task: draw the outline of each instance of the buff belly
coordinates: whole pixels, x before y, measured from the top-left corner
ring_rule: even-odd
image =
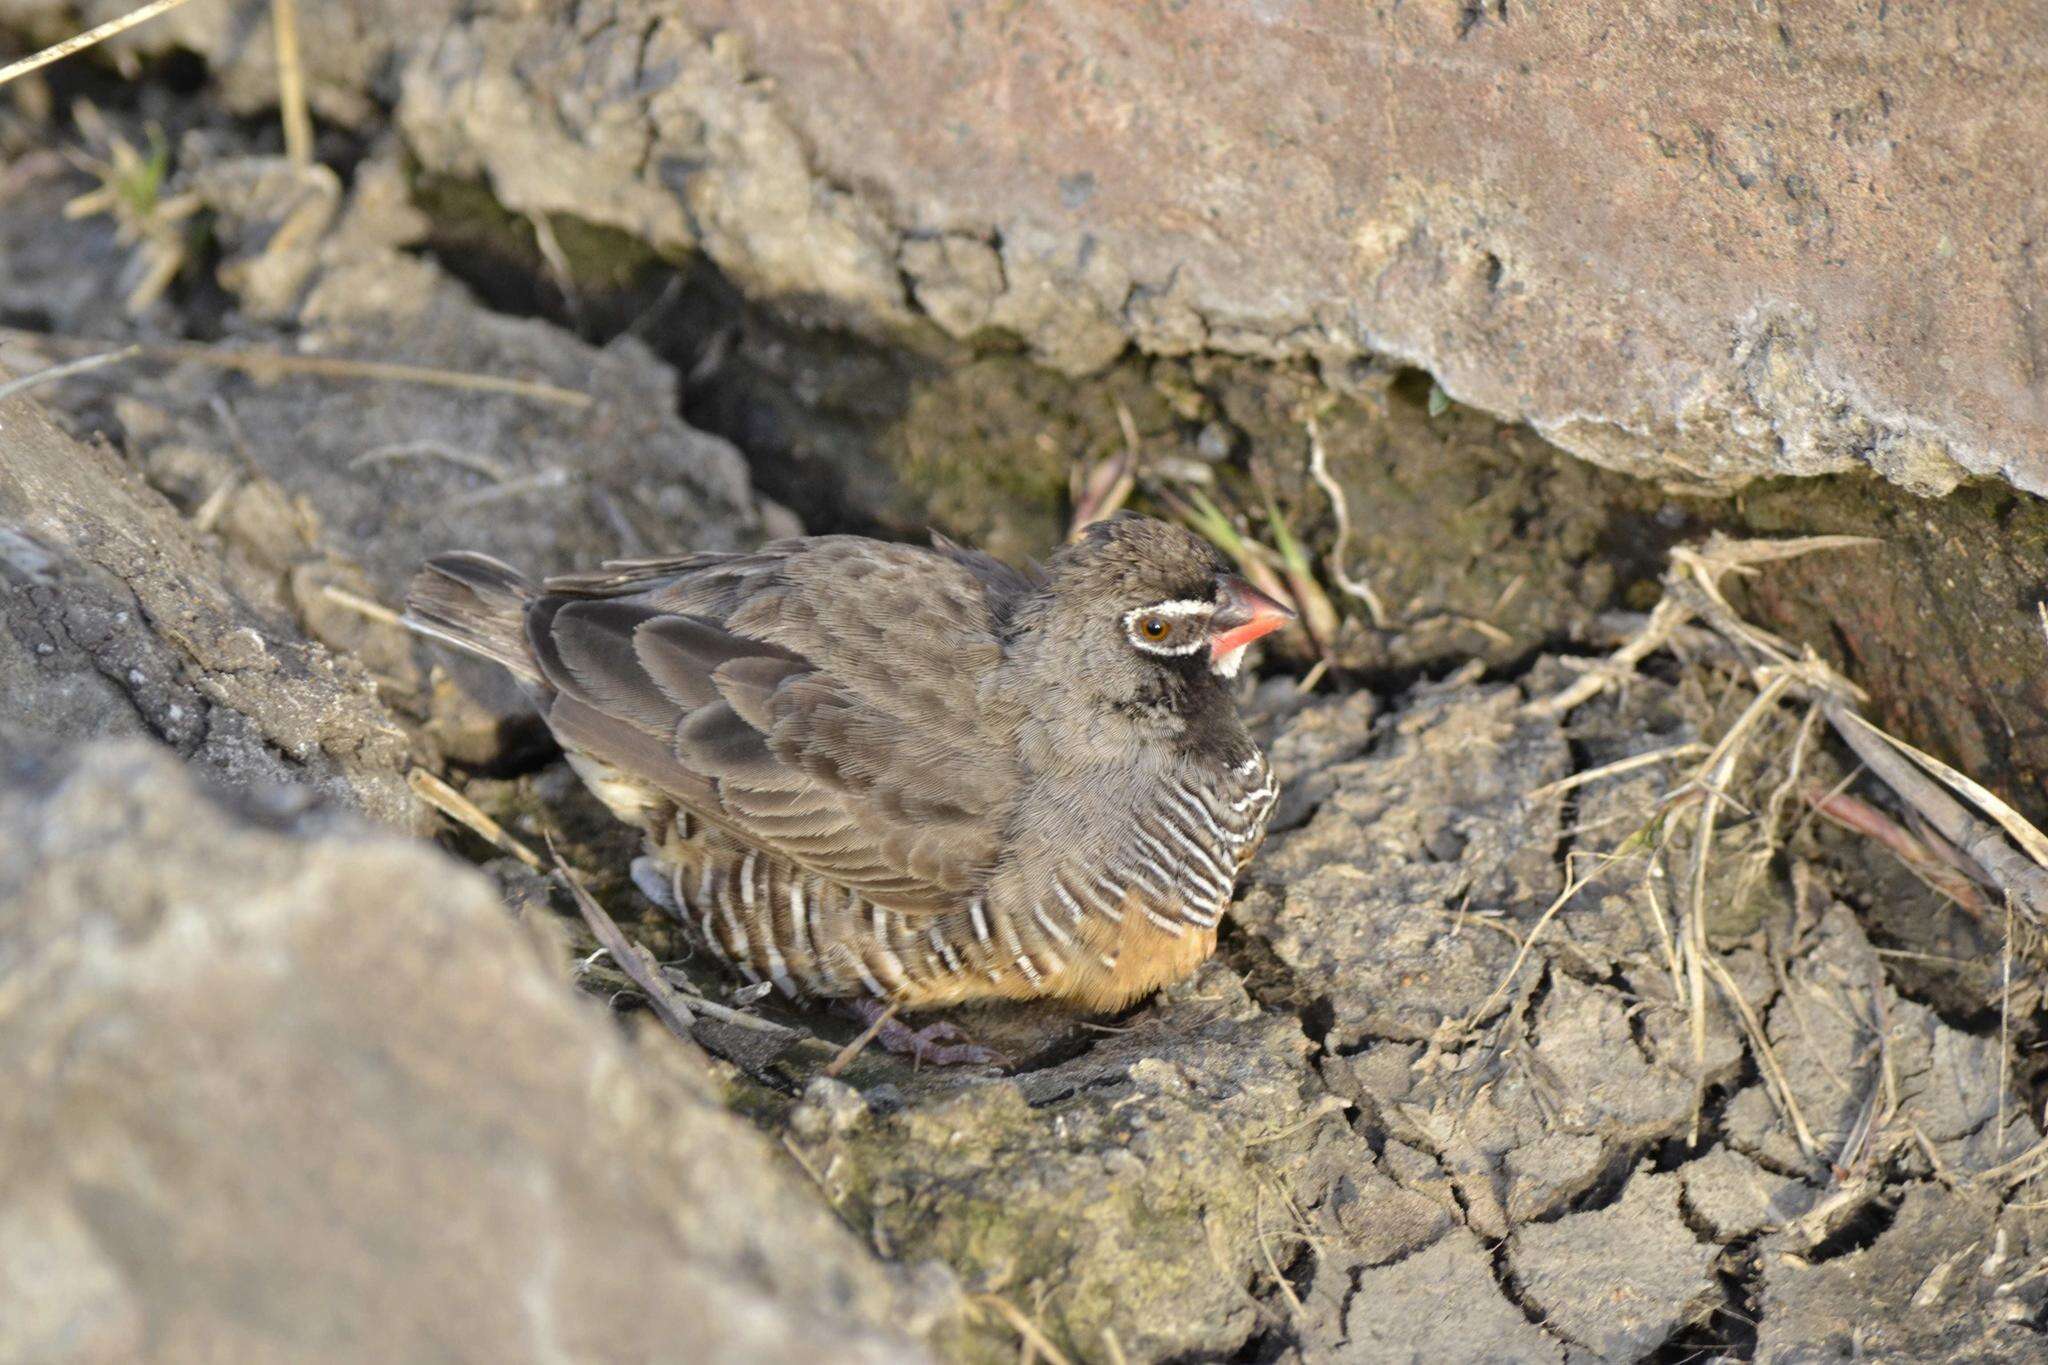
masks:
[[[991,999],[1063,998],[1090,1010],[1115,1010],[1190,974],[1215,950],[1215,931],[1191,926],[1171,933],[1132,905],[1119,921],[1092,918],[1065,926],[1059,947],[1026,946],[1001,913],[976,899],[944,912],[903,911],[883,906],[772,854],[743,847],[686,816],[678,816],[647,844],[664,902],[712,956],[750,981],[768,981],[792,999],[877,998],[915,1009]]]

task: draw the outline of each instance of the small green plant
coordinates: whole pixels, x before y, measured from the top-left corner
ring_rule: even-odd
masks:
[[[164,194],[170,167],[170,152],[162,130],[152,124],[147,131],[147,150],[141,149],[111,127],[95,106],[82,100],[73,109],[73,120],[88,144],[67,153],[74,165],[97,181],[95,188],[66,203],[63,216],[73,220],[104,214],[115,220],[117,242],[135,248],[129,273],[135,278],[124,303],[130,313],[142,313],[161,297],[194,255],[194,225],[189,221],[202,205],[194,193]]]

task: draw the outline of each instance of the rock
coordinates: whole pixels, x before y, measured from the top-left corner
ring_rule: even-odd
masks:
[[[876,1264],[759,1134],[728,1112],[703,1057],[660,1035],[637,1047],[562,984],[558,942],[515,924],[479,877],[433,850],[255,793],[227,796],[198,781],[160,749],[128,742],[8,762],[0,778],[0,964],[0,1068],[17,1083],[0,1119],[9,1170],[0,1180],[0,1297],[30,1310],[0,1315],[0,1359],[180,1358],[404,1359],[438,1354],[499,1360],[690,1355],[707,1360],[923,1359],[919,1341],[951,1314],[946,1294]]]
[[[1547,1326],[1606,1360],[1635,1360],[1654,1350],[1687,1323],[1701,1315],[1715,1294],[1714,1247],[1698,1241],[1680,1216],[1678,1177],[1643,1173],[1631,1177],[1615,1205],[1519,1229],[1510,1243],[1509,1263],[1526,1302],[1544,1317]]]
[[[1571,762],[1559,724],[1527,714],[1520,689],[1469,685],[1426,687],[1401,701],[1363,757],[1329,767],[1318,781],[1325,796],[1300,828],[1276,835],[1233,915],[1278,961],[1255,972],[1326,1025],[1323,1074],[1334,1092],[1360,1104],[1362,1128],[1385,1149],[1387,1173],[1407,1191],[1446,1202],[1475,1232],[1501,1239],[1523,1224],[1564,1214],[1612,1174],[1627,1170],[1657,1143],[1689,1132],[1704,1087],[1732,1079],[1744,1058],[1735,1023],[1718,1001],[1710,1005],[1704,1073],[1697,1073],[1688,1015],[1673,995],[1640,906],[1640,862],[1619,867],[1553,917],[1511,981],[1519,945],[1562,890],[1557,851],[1566,840],[1555,783]],[[1279,733],[1316,737],[1342,702],[1302,710]],[[1729,971],[1753,993],[1764,966],[1755,955],[1730,954]],[[1645,681],[1627,715],[1670,705],[1668,690]],[[1625,823],[1589,840],[1585,853],[1604,852],[1630,832]],[[1618,722],[1602,702],[1581,723],[1590,735]],[[1628,995],[1605,979],[1624,967],[1642,980]],[[1600,797],[1647,807],[1642,792]],[[1654,731],[1638,726],[1640,748],[1656,747]],[[1654,785],[1660,775],[1646,767],[1635,778]]]
[[[1280,787],[1280,794],[1268,830],[1279,831],[1297,826],[1336,789],[1336,766],[1361,754],[1371,741],[1378,703],[1372,692],[1362,690],[1307,706],[1282,720],[1266,750]],[[1295,690],[1282,680],[1288,692]]]
[[[109,283],[122,280],[132,255],[130,245],[117,239],[116,223],[104,214],[66,222],[63,205],[90,188],[91,182],[76,174],[58,151],[47,146],[0,166],[0,298],[6,299],[6,313],[13,326],[60,325],[87,336],[118,335],[130,322],[123,305],[125,289]]]
[[[1607,1144],[1593,1133],[1552,1132],[1505,1153],[1501,1165],[1506,1178],[1505,1211],[1510,1225],[1531,1222],[1566,1206],[1586,1193],[1605,1171]]]
[[[1471,1233],[1455,1232],[1432,1247],[1395,1264],[1365,1271],[1359,1279],[1344,1319],[1347,1341],[1325,1358],[1365,1365],[1401,1365],[1418,1360],[1511,1360],[1519,1362],[1561,1362],[1566,1358],[1560,1342],[1530,1321],[1497,1288],[1487,1250]]]
[[[1308,1191],[1340,1168],[1369,1166],[1371,1151],[1344,1129],[1304,1062],[1309,1046],[1294,1019],[1258,1010],[1228,971],[1213,963],[1076,1058],[1008,1080],[918,1077],[902,1108],[842,1126],[808,1097],[790,1135],[840,1211],[890,1257],[939,1258],[954,1268],[974,1291],[1004,1295],[1077,1359],[1102,1356],[1108,1336],[1131,1362],[1228,1353],[1242,1345],[1259,1321],[1243,1285],[1268,1268],[1262,1240],[1286,1246],[1293,1236],[1285,1191]],[[1011,1358],[1015,1337],[997,1320],[995,1337],[977,1337],[973,1359]],[[1310,1162],[1306,1153],[1320,1131],[1344,1153]]]
[[[240,783],[290,782],[390,823],[410,824],[419,813],[401,775],[409,746],[358,666],[303,638],[289,620],[252,607],[243,585],[171,506],[105,446],[70,440],[28,398],[0,401],[0,671],[8,703],[0,712],[0,746],[105,735],[150,734]]]
[[[1408,1188],[1376,1170],[1353,1170],[1338,1178],[1330,1198],[1330,1210],[1338,1226],[1345,1234],[1345,1259],[1366,1267],[1398,1261],[1436,1242],[1454,1225],[1453,1215],[1442,1202]],[[1356,1153],[1345,1153],[1355,1161]]]
[[[820,183],[863,186],[905,234],[943,233],[998,242],[1006,285],[987,300],[1051,361],[1077,366],[1102,353],[1082,339],[1111,327],[1150,350],[1216,349],[1338,358],[1370,350],[1427,365],[1457,399],[1525,419],[1571,450],[1615,466],[1700,480],[1866,467],[1921,490],[1950,488],[1967,469],[2044,488],[2037,343],[2029,329],[2025,231],[2004,210],[2041,188],[2037,161],[2011,135],[1957,143],[1988,98],[2040,123],[2048,100],[2013,69],[1966,81],[1961,66],[2042,46],[2025,7],[2003,6],[1958,29],[1931,13],[1806,22],[1747,12],[1707,17],[1665,2],[1607,24],[1579,15],[1451,5],[1366,7],[1337,18],[1276,15],[1250,31],[1220,9],[1075,26],[1060,14],[947,19],[936,3],[871,15],[797,3],[766,7],[693,0],[680,13],[773,84],[772,107],[810,146]],[[1926,269],[1954,311],[1932,319],[1916,305]],[[1029,307],[1048,274],[1068,300],[1060,311]],[[1228,80],[1214,79],[1209,55],[1220,42],[1234,54]],[[1432,117],[1447,101],[1475,112],[1454,122]]]
[[[1367,1038],[1425,1039],[1444,1021],[1480,1009],[1499,985],[1514,956],[1514,940],[1484,922],[1489,915],[1530,922],[1561,886],[1552,853],[1558,834],[1558,801],[1528,794],[1567,771],[1568,752],[1557,724],[1522,720],[1518,690],[1498,687],[1447,692],[1406,708],[1371,754],[1330,771],[1335,790],[1301,828],[1282,839],[1252,868],[1250,892],[1234,913],[1238,922],[1264,939],[1289,970],[1325,994],[1334,1016],[1327,1042],[1342,1051]]]
[[[2040,1322],[2048,1287],[2040,1278],[2025,1283],[2017,1266],[2040,1254],[2039,1224],[1983,1195],[1923,1183],[1908,1189],[1890,1221],[1869,1245],[1818,1261],[1767,1238],[1761,1247],[1762,1284],[1756,1360],[1783,1363],[1860,1358],[1947,1362],[2035,1359],[2044,1352]]]
[[[1704,1224],[1718,1241],[1730,1241],[1783,1225],[1807,1210],[1814,1203],[1815,1191],[1803,1181],[1770,1172],[1739,1152],[1724,1147],[1715,1149],[1677,1170],[1683,1184],[1684,1202],[1694,1219]]]
[[[1818,1151],[1833,1163],[1866,1171],[1896,1157],[1910,1169],[1925,1168],[1921,1142],[1930,1144],[1945,1170],[1958,1176],[1978,1172],[2028,1148],[2041,1135],[2020,1095],[2001,1096],[1997,1037],[1965,1034],[1948,1026],[1924,1005],[1902,999],[1886,981],[1879,958],[1850,910],[1838,903],[1829,906],[1789,967],[1787,992],[1769,1011],[1765,1028]],[[1752,1099],[1729,1110],[1729,1130],[1739,1146],[1790,1170],[1806,1165],[1777,1109]],[[2007,1125],[2001,1134],[1997,1121],[2002,1110]]]
[[[349,199],[337,207],[331,175],[298,175],[275,158],[229,156],[197,168],[191,177],[232,253],[223,281],[241,293],[238,346],[333,362],[358,357],[440,372],[439,383],[385,376],[249,378],[198,367],[108,381],[120,395],[103,414],[86,387],[67,389],[78,425],[113,425],[148,479],[220,538],[227,555],[310,634],[372,666],[393,702],[427,721],[426,732],[446,756],[474,765],[501,763],[535,744],[525,702],[499,671],[417,642],[398,626],[365,613],[359,603],[396,607],[423,558],[446,549],[481,549],[536,575],[594,566],[600,559],[755,544],[764,528],[743,460],[730,444],[680,421],[674,372],[630,336],[598,349],[549,324],[491,313],[437,266],[398,249],[419,230],[391,149],[359,166]],[[523,392],[481,391],[468,381],[526,383]]]
[[[1438,5],[1358,9],[1333,20],[1277,16],[1249,32],[1219,9],[1073,25],[1060,15],[947,17],[935,3],[870,15],[817,4],[612,1],[572,12],[455,14],[448,6],[365,4],[320,15],[306,41],[314,101],[331,117],[360,125],[391,91],[412,145],[429,168],[486,179],[519,214],[576,213],[669,249],[700,248],[749,292],[873,328],[929,316],[958,335],[1000,326],[1070,371],[1100,365],[1123,348],[1315,357],[1334,369],[1367,352],[1426,365],[1458,400],[1526,420],[1569,450],[1617,467],[1703,483],[1861,468],[1927,492],[1976,473],[2048,488],[2030,299],[2044,288],[2010,206],[2040,192],[2038,162],[2008,130],[2041,123],[2048,106],[2022,73],[2041,44],[2025,6],[2000,6],[1961,26],[1930,10],[1789,21],[1747,10],[1703,17],[1668,0],[1604,25],[1582,15]],[[129,42],[207,54],[231,103],[252,112],[275,101],[272,46],[217,15],[180,14]],[[46,24],[59,0],[6,0],[0,23]],[[1959,138],[1989,106],[2011,116],[1984,137]],[[1234,53],[1229,80],[1215,80],[1206,54],[1219,42]],[[1448,100],[1471,117],[1433,118]]]

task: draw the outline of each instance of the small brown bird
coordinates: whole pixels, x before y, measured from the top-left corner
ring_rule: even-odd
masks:
[[[501,664],[518,676],[583,780],[619,817],[647,835],[634,880],[740,973],[793,996],[934,1006],[990,997],[1057,997],[1112,1010],[1189,973],[1209,954],[1236,876],[1260,842],[1278,787],[1227,693],[1248,644],[1285,624],[1293,614],[1234,575],[1206,543],[1178,527],[1126,514],[1098,524],[1028,573],[942,539],[929,549],[847,536],[788,539],[749,552],[610,562],[600,572],[549,579],[539,590],[501,562],[466,552],[435,557],[415,580],[407,603],[414,628]]]

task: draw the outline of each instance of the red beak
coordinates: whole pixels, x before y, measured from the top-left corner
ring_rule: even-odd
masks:
[[[1225,574],[1218,579],[1218,606],[1211,619],[1210,645],[1212,658],[1219,658],[1285,626],[1297,618],[1294,610],[1255,588],[1239,576]]]

